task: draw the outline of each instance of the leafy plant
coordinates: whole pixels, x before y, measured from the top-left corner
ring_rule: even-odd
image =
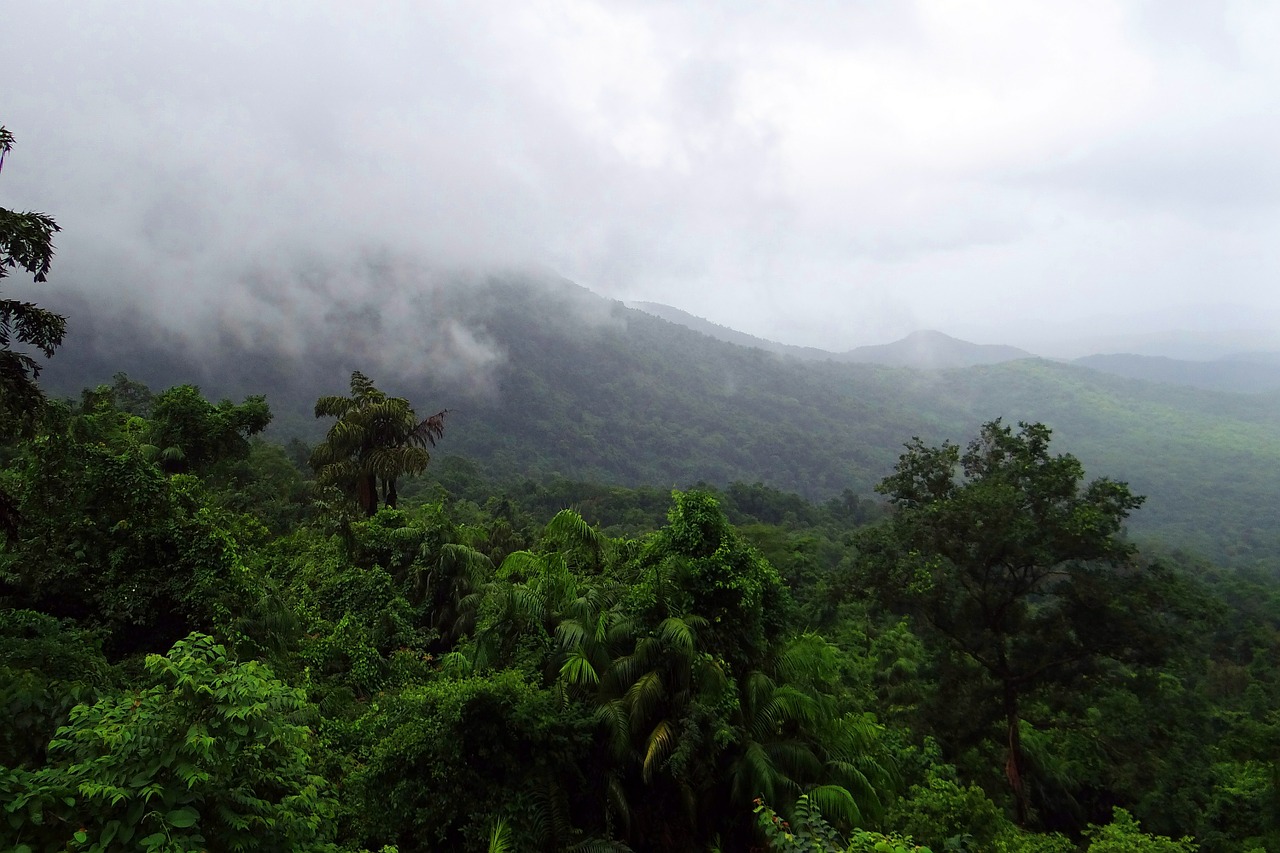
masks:
[[[260,662],[236,663],[208,636],[194,634],[176,644],[168,656],[150,655],[145,662],[152,687],[110,696],[72,710],[69,721],[49,745],[50,766],[30,772],[10,772],[0,783],[8,819],[0,829],[0,839],[9,850],[24,845],[94,850],[231,851],[322,850],[333,835],[335,805],[323,780],[312,772],[312,734],[299,720],[310,710],[302,691],[282,685]]]

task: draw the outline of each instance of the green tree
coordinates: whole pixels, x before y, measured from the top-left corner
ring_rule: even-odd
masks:
[[[271,422],[271,412],[263,396],[251,396],[238,405],[226,399],[215,405],[205,399],[196,386],[182,385],[166,390],[148,401],[150,425],[148,433],[152,444],[160,450],[161,467],[168,473],[204,473],[217,463],[247,458],[250,451],[249,437],[262,432]],[[116,386],[112,388],[113,395],[122,389],[118,374]]]
[[[313,449],[309,460],[319,483],[336,485],[351,494],[366,513],[372,517],[379,507],[379,480],[382,487],[382,499],[388,507],[395,508],[397,501],[396,480],[401,476],[417,474],[425,470],[430,458],[427,448],[443,436],[446,409],[420,421],[406,399],[387,395],[375,387],[370,379],[358,371],[351,374],[351,397],[328,396],[317,399],[314,416],[337,418],[323,441]]]
[[[259,592],[259,580],[245,562],[253,553],[247,546],[261,531],[255,521],[212,506],[207,491],[193,475],[165,476],[128,437],[128,423],[117,432],[102,414],[77,427],[87,432],[86,440],[74,438],[69,424],[31,441],[16,473],[14,494],[24,521],[16,539],[0,553],[0,603],[38,610],[101,631],[110,657],[163,649],[192,631],[224,628]]]
[[[0,824],[0,839],[5,849],[73,849],[178,851],[234,851],[323,850],[333,834],[336,805],[314,767],[315,736],[300,720],[315,713],[302,690],[286,686],[259,662],[238,663],[208,636],[193,634],[175,645],[167,656],[149,655],[145,665],[151,685],[77,706],[49,746],[50,766],[29,772],[0,769],[0,801],[5,802],[8,820]]]
[[[67,323],[64,317],[29,302],[4,298],[0,294],[0,439],[10,440],[31,434],[43,404],[43,396],[36,382],[41,366],[29,352],[12,347],[32,347],[50,358],[63,339]],[[52,218],[42,213],[13,211],[0,207],[0,279],[7,277],[10,270],[19,267],[31,274],[36,282],[46,281],[54,253],[53,235],[60,230]],[[0,489],[0,528],[11,538],[16,534],[19,517],[15,503],[9,494]],[[0,125],[0,169],[15,139],[6,128]]]
[[[997,420],[986,424],[964,453],[952,443],[930,448],[917,438],[908,444],[893,473],[878,486],[897,510],[887,529],[863,538],[866,581],[885,601],[914,612],[953,650],[975,663],[995,681],[1007,738],[1005,774],[1013,793],[1018,822],[1025,825],[1030,810],[1022,736],[1022,699],[1026,690],[1105,655],[1120,655],[1140,645],[1131,630],[1135,620],[1116,609],[1117,592],[1131,577],[1133,549],[1120,536],[1124,519],[1144,501],[1123,483],[1100,478],[1085,485],[1083,465],[1071,455],[1050,455],[1048,426],[1022,423],[1017,433]]]

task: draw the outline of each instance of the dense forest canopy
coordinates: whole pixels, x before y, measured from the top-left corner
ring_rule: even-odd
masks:
[[[528,318],[548,309],[560,319],[512,334],[501,398],[469,397],[448,418],[417,413],[455,407],[448,382],[419,381],[432,395],[397,396],[360,371],[323,389],[312,410],[329,428],[312,443],[269,440],[270,393],[212,402],[192,383],[155,390],[123,372],[66,400],[46,400],[28,346],[49,355],[61,344],[62,317],[34,303],[1,300],[0,504],[7,533],[0,551],[0,846],[14,851],[822,850],[855,851],[1261,851],[1280,848],[1280,574],[1257,513],[1205,534],[1223,552],[1234,531],[1251,536],[1232,566],[1186,551],[1193,529],[1163,545],[1158,533],[1205,517],[1179,509],[1139,542],[1125,528],[1162,499],[1060,447],[1057,424],[1000,419],[1010,404],[974,421],[956,387],[986,387],[988,401],[1013,400],[1027,386],[1060,394],[1061,430],[1121,468],[1141,429],[1090,446],[1083,426],[1148,419],[1150,443],[1205,454],[1179,463],[1185,473],[1239,451],[1239,491],[1201,496],[1211,505],[1266,496],[1269,400],[1231,401],[1184,391],[1182,409],[1149,386],[1117,384],[1114,397],[1074,368],[1035,362],[949,374],[944,383],[904,371],[790,362],[699,340],[699,360],[681,362],[690,340],[660,321],[627,322],[624,338],[554,301],[580,297],[497,284],[470,292],[485,315],[489,298]],[[53,219],[0,209],[0,266],[43,278],[52,257]],[[433,460],[426,449],[447,440],[467,453]],[[560,385],[538,368],[558,348]],[[964,447],[936,435],[969,423]],[[643,387],[673,387],[654,411]],[[1161,416],[1191,428],[1176,435],[1158,430]],[[689,463],[691,446],[719,465]]]

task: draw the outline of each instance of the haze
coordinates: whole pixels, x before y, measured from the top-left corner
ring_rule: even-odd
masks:
[[[436,269],[553,271],[612,298],[661,302],[765,338],[832,349],[882,342],[922,327],[1030,348],[1057,335],[1184,328],[1279,329],[1280,147],[1280,5],[1264,2],[883,3],[675,2],[261,3],[0,2],[0,119],[19,140],[0,177],[0,206],[51,212],[63,227],[51,289],[77,290],[117,306],[137,302],[176,328],[194,328],[210,315],[292,310],[287,294],[262,294],[262,271],[344,264],[373,252],[408,257]]]

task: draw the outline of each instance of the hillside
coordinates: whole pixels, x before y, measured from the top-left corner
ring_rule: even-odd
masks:
[[[929,330],[916,331],[899,340],[886,344],[863,346],[839,353],[821,349],[789,345],[757,337],[717,324],[670,306],[648,302],[633,302],[627,306],[721,341],[805,360],[863,363],[930,370],[991,364],[1036,357],[1033,353],[1011,346],[977,344],[958,339],[941,332]]]
[[[1207,361],[1197,361],[1131,354],[1099,354],[1076,359],[1075,364],[1118,376],[1220,391],[1251,393],[1280,390],[1280,360],[1275,353],[1249,353]]]
[[[1280,555],[1274,508],[1279,502],[1280,395],[1231,395],[1129,380],[1070,365],[1031,359],[934,373],[868,364],[804,362],[723,342],[597,296],[568,282],[493,280],[423,293],[394,328],[418,329],[419,339],[395,339],[379,311],[350,308],[296,339],[305,342],[297,352],[284,352],[269,335],[222,333],[226,348],[199,354],[141,321],[70,309],[76,330],[45,375],[51,387],[68,393],[122,370],[157,387],[192,380],[211,395],[267,393],[277,415],[277,435],[319,433],[308,411],[317,395],[343,391],[349,370],[360,369],[418,405],[420,412],[451,409],[443,452],[472,457],[490,477],[503,478],[562,476],[627,484],[676,485],[757,481],[819,499],[850,489],[865,495],[889,471],[908,438],[967,440],[986,419],[1041,420],[1056,429],[1056,447],[1079,455],[1092,475],[1127,479],[1150,500],[1132,522],[1135,532],[1243,562]]]
[[[674,307],[652,302],[627,302],[626,306],[722,341],[749,348],[755,348],[774,353],[809,360],[825,360],[839,357],[834,353],[822,349],[789,345],[747,334],[693,315]]]

